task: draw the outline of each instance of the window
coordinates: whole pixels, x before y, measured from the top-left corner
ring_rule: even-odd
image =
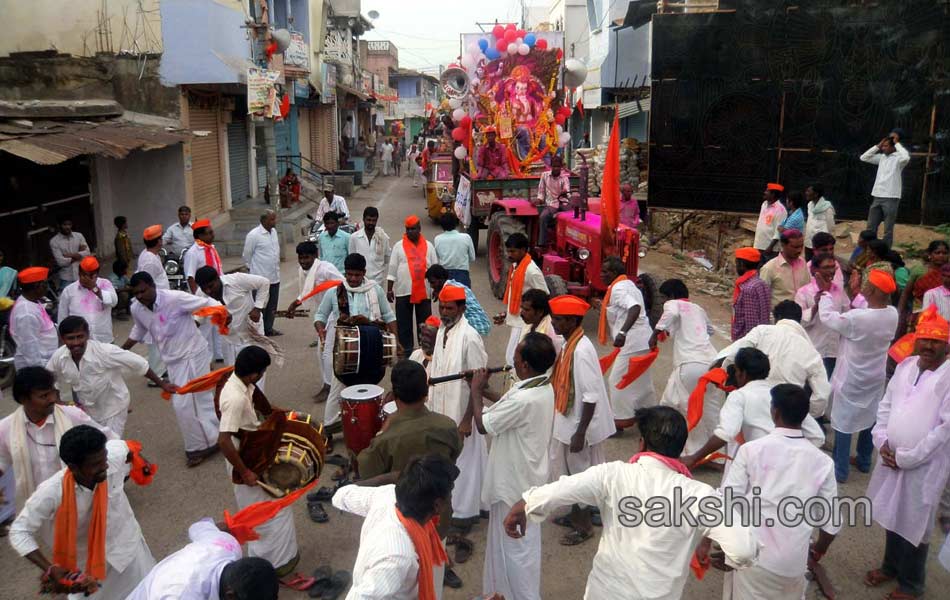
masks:
[[[416,96],[421,96],[423,95],[422,88],[422,80],[417,78],[416,83]]]
[[[601,28],[603,20],[603,4],[604,0],[587,0],[587,8],[590,30],[595,31]]]

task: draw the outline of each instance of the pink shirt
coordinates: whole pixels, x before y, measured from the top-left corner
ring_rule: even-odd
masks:
[[[621,196],[620,221],[621,223],[631,228],[637,228],[640,223],[639,205],[635,197],[631,196],[629,200],[624,200]]]

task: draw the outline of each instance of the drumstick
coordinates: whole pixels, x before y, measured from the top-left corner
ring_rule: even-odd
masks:
[[[473,370],[468,370],[456,374],[430,378],[428,383],[431,385],[453,381],[467,377],[473,374]],[[488,374],[508,371],[513,368],[509,365],[489,368],[487,370]]]

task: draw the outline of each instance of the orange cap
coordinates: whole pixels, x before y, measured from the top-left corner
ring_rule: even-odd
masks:
[[[192,229],[195,230],[203,228],[210,227],[211,225],[210,219],[202,219],[197,221],[192,225]]]
[[[46,280],[48,277],[49,269],[44,267],[29,267],[18,272],[18,279],[21,284],[28,284],[35,283]]]
[[[735,258],[750,262],[757,263],[760,261],[761,257],[760,251],[752,247],[742,247],[735,250]]]
[[[440,318],[433,315],[431,315],[425,320],[425,324],[436,328],[440,327],[442,323],[441,322]]]
[[[766,187],[767,190],[782,192],[784,192],[785,187],[780,184],[776,183],[768,183]]]
[[[947,342],[950,337],[950,324],[938,314],[936,305],[930,305],[920,314],[915,333],[915,339],[932,339]]]
[[[80,269],[85,272],[90,273],[97,271],[100,267],[98,260],[92,256],[87,256],[80,261]]]
[[[439,297],[439,302],[450,302],[465,301],[466,297],[464,288],[456,286],[445,285],[440,292]]]
[[[482,129],[482,133],[485,134],[492,133],[496,133],[497,135],[497,131],[496,127],[492,126],[489,126]]]
[[[160,224],[156,224],[148,227],[143,231],[143,239],[146,241],[150,241],[155,239],[161,236],[163,232],[163,228]]]
[[[420,220],[418,216],[414,215],[411,215],[406,218],[404,223],[407,228],[413,227],[418,224],[419,224]]]
[[[552,314],[566,316],[584,316],[590,308],[589,304],[583,300],[573,295],[562,295],[554,298],[549,301],[550,308]]]
[[[868,276],[868,282],[884,292],[890,294],[896,292],[897,286],[894,277],[883,271],[874,269],[876,270],[871,270]]]

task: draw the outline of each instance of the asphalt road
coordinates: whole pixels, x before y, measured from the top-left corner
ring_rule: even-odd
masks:
[[[161,467],[152,486],[140,489],[130,482],[126,490],[154,557],[159,560],[187,543],[187,526],[204,517],[220,518],[224,509],[235,510],[235,501],[223,458],[218,456],[194,469],[185,469],[182,441],[170,406],[142,380],[128,381],[134,400],[125,436],[142,441],[147,456]],[[311,397],[322,379],[315,349],[308,347],[315,336],[309,319],[279,320],[275,326],[285,334],[278,339],[288,357],[282,369],[268,372],[268,395],[274,404],[322,416],[323,406],[314,404]],[[320,565],[331,565],[333,569],[351,569],[358,549],[361,519],[326,506],[331,522],[317,525],[308,519],[304,502],[295,507],[298,540],[302,557],[298,570],[308,573]],[[838,599],[884,596],[884,590],[870,595],[862,583],[864,572],[878,565],[883,554],[884,532],[878,525],[845,528],[823,562],[838,591]],[[586,580],[597,545],[597,538],[575,547],[564,547],[556,542],[565,530],[548,522],[543,527],[542,597],[547,598],[582,599]],[[409,177],[377,179],[370,188],[348,199],[352,214],[358,218],[368,204],[380,208],[380,223],[395,241],[402,235],[402,220],[412,212],[422,217],[423,233],[430,240],[442,230],[426,218],[422,191],[411,186]],[[0,598],[35,598],[39,572],[25,560],[17,557],[8,544],[0,544],[0,559],[7,581]],[[460,591],[445,589],[446,600],[468,599],[480,594],[484,553],[485,527],[481,525],[472,532],[476,547],[471,560],[455,568],[466,584]],[[502,303],[490,294],[483,240],[472,274],[474,292],[490,314],[503,309]],[[950,589],[950,575],[936,561],[944,536],[936,532],[932,538],[928,575],[929,598],[946,597],[939,589]],[[728,342],[729,312],[723,299],[697,295],[693,299],[706,307],[718,330],[713,343],[720,348]],[[721,598],[722,574],[712,570],[701,583],[690,576],[684,598],[710,600]],[[288,246],[287,259],[282,265],[281,308],[296,294],[296,264],[292,247]],[[624,437],[607,441],[607,455],[610,460],[625,460],[637,450],[637,435],[629,431]],[[508,333],[505,327],[495,327],[485,341],[491,365],[502,364]],[[651,252],[640,269],[668,277],[674,264],[670,257]],[[660,395],[671,370],[671,352],[665,348],[653,369],[653,381]],[[839,488],[839,495],[860,496],[865,492],[869,476],[854,471],[849,482]],[[696,477],[716,486],[720,474],[700,469]],[[123,342],[129,330],[129,322],[115,322],[116,339]],[[596,314],[589,314],[585,323],[589,335],[596,336]],[[9,414],[15,407],[8,389],[0,413]],[[282,590],[282,597],[306,597],[298,592]],[[816,597],[814,585],[809,587],[809,597]],[[330,470],[324,472],[323,479],[329,483]]]

